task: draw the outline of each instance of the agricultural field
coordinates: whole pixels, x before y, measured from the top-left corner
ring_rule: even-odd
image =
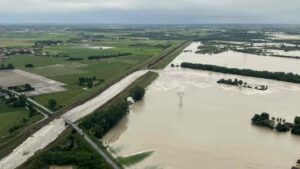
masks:
[[[173,38],[165,37],[150,37],[133,36],[133,33],[144,33],[149,31],[153,31],[152,28],[129,28],[123,27],[117,28],[87,27],[80,27],[56,26],[52,27],[34,26],[8,26],[0,27],[0,68],[0,86],[5,88],[25,85],[29,84],[35,90],[23,92],[37,102],[57,113],[62,113],[71,107],[88,99],[98,94],[111,85],[135,70],[147,68],[152,63],[159,59],[161,68],[168,63],[165,59],[160,60],[166,56],[167,60],[172,60],[180,51],[178,47],[188,43],[190,33],[179,33],[175,36],[174,30],[171,30]],[[36,130],[38,125],[43,125],[44,121],[40,123],[34,123],[43,118],[42,115],[37,115],[27,121],[26,125],[22,125],[16,134],[6,138],[1,144],[0,158],[4,157],[29,136],[31,129]],[[27,117],[26,110],[16,110],[11,107],[2,111],[3,119],[12,119],[11,124],[3,123],[3,131]],[[13,70],[4,70],[3,68],[9,64],[13,65]],[[24,130],[29,131],[24,134],[17,134]],[[49,103],[54,100],[55,102],[54,106]]]
[[[9,133],[9,129],[15,125],[16,124],[22,121],[22,119],[27,117],[29,113],[23,108],[13,108],[7,107],[1,100],[0,103],[0,124],[1,124],[0,131],[0,135],[2,139],[6,137]]]
[[[43,30],[36,32],[28,30],[24,32],[20,31],[13,31],[0,34],[1,46],[10,47],[28,47],[33,46],[37,41],[50,40],[59,40],[63,42],[56,45],[44,46],[39,51],[32,54],[11,55],[1,63],[5,64],[10,63],[14,65],[16,69],[22,70],[54,80],[65,85],[62,87],[66,90],[48,94],[43,94],[32,98],[47,107],[49,99],[55,98],[60,108],[64,108],[92,95],[108,84],[122,76],[122,75],[139,67],[160,56],[163,51],[175,47],[183,42],[182,37],[177,39],[164,39],[136,37],[132,36],[134,31],[129,29],[87,29],[71,28],[67,29],[57,28],[53,30]],[[91,88],[77,84],[79,78],[92,78],[101,79],[101,82]],[[105,58],[101,59],[89,59],[90,56],[100,56]],[[31,64],[34,66],[29,68],[24,65]],[[145,32],[142,28],[138,33]],[[128,55],[123,56],[124,53]]]
[[[9,106],[7,106],[1,99],[0,104],[0,145],[1,149],[0,156],[2,157],[4,152],[4,154],[6,154],[10,146],[13,146],[14,142],[10,142],[16,138],[18,138],[20,133],[24,132],[29,127],[43,118],[43,116],[39,114],[35,114],[34,116],[31,116],[28,110],[23,107],[16,108]]]

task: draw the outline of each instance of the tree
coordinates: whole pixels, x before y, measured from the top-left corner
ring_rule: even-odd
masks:
[[[300,116],[296,116],[294,120],[294,124],[299,125],[300,125]]]
[[[28,68],[33,68],[34,67],[33,64],[25,64],[25,67]]]
[[[102,127],[98,125],[94,128],[95,136],[98,138],[102,138],[103,134],[104,136],[104,131]]]
[[[88,88],[92,88],[93,86],[93,81],[92,80],[88,80],[87,82],[87,86]]]
[[[32,90],[34,88],[29,84],[25,84],[24,87],[26,91]]]
[[[9,63],[7,66],[8,69],[14,69],[15,68],[13,64]]]
[[[36,115],[37,114],[37,110],[33,108],[34,107],[30,104],[28,105],[29,113],[29,117],[32,117]]]
[[[294,129],[291,130],[291,133],[296,135],[300,135],[300,126],[296,126],[292,128]]]
[[[14,101],[13,106],[16,107],[23,107],[26,105],[27,97],[25,95],[21,95],[16,99]]]
[[[143,97],[145,93],[145,89],[139,86],[135,86],[131,91],[131,95],[134,100],[137,101],[141,100]]]
[[[262,126],[271,128],[275,127],[273,125],[275,124],[273,124],[274,122],[273,121],[269,119],[269,114],[264,112],[262,113],[259,115],[260,114],[255,114],[255,116],[251,119],[253,120],[251,120],[254,125]]]
[[[286,132],[290,130],[285,124],[278,123],[275,128],[277,130],[275,131],[282,132]]]
[[[57,106],[57,101],[54,99],[49,99],[48,101],[48,105],[51,110],[55,110]]]

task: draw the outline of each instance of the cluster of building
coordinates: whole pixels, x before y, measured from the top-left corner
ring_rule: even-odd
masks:
[[[12,55],[16,55],[29,54],[33,54],[35,53],[37,49],[28,47],[18,48],[16,48],[0,47],[0,61],[2,61],[8,57],[6,56]]]

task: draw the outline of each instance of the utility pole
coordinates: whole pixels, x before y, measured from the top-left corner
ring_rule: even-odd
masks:
[[[182,107],[183,103],[183,98],[184,92],[181,88],[177,93],[179,97],[179,106]]]

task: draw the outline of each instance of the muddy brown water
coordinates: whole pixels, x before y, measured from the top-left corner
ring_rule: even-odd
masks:
[[[167,68],[160,72],[160,77],[149,86],[143,101],[137,103],[132,106],[130,114],[103,138],[116,150],[118,156],[124,156],[148,150],[155,151],[150,157],[134,166],[128,168],[195,169],[201,168],[210,169],[278,169],[291,168],[300,157],[300,136],[295,136],[288,133],[280,133],[251,125],[251,119],[255,113],[269,112],[271,116],[284,118],[288,121],[292,121],[296,115],[300,115],[299,105],[300,91],[300,85],[269,80],[202,71],[176,68]],[[253,83],[265,84],[269,86],[269,91],[259,91],[251,89],[244,89],[222,85],[215,83],[221,78],[236,78]],[[183,105],[179,105],[178,91],[183,91]]]

